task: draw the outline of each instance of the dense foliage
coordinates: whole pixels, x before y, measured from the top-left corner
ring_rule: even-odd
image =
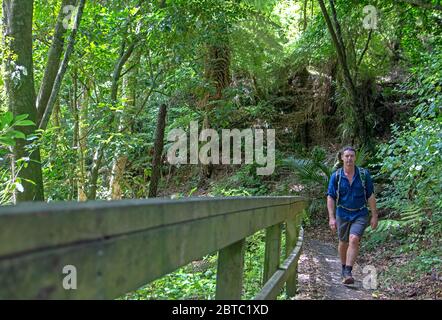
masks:
[[[305,223],[313,227],[326,221],[325,187],[334,168],[336,151],[342,144],[355,144],[359,151],[359,162],[374,172],[381,219],[379,229],[369,232],[368,250],[388,241],[399,241],[401,250],[423,250],[417,264],[425,273],[441,267],[442,209],[442,13],[439,1],[374,1],[172,0],[151,1],[143,0],[36,0],[28,2],[24,15],[33,29],[15,39],[6,31],[23,25],[3,18],[1,54],[4,69],[0,82],[0,205],[29,200],[49,201],[147,198],[149,194],[179,197],[195,196],[307,195],[312,201]],[[157,140],[162,106],[166,106],[164,137],[175,128],[187,129],[192,121],[198,121],[199,129],[211,127],[219,132],[224,128],[271,128],[276,130],[276,170],[271,176],[257,176],[256,163],[244,165],[174,166],[167,163],[165,155],[172,144],[164,139]],[[203,258],[207,266],[198,274],[189,265],[125,298],[213,298],[216,256]],[[246,296],[251,298],[259,286],[261,277],[255,258],[263,254],[262,235],[250,238],[246,274]],[[76,7],[85,6],[81,14],[63,11],[67,4]],[[32,39],[32,48],[19,42],[22,36]],[[75,19],[79,20],[77,27],[59,27]],[[26,4],[13,0],[3,0],[4,8],[13,3]],[[42,101],[45,90],[49,101]],[[43,123],[47,112],[49,123]]]

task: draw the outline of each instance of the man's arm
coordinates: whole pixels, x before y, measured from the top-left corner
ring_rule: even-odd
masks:
[[[329,217],[329,225],[332,231],[336,231],[336,227],[335,210],[335,201],[331,196],[327,196],[327,206]]]
[[[372,228],[372,229],[376,229],[378,224],[378,215],[376,205],[376,200],[374,194],[375,193],[373,193],[368,200],[368,202],[371,212],[371,219],[370,224]]]
[[[336,174],[332,174],[329,181],[327,193],[327,206],[329,217],[329,226],[332,231],[336,231],[337,226],[336,228],[335,209],[335,200],[337,197],[337,191],[335,187],[336,178]]]
[[[369,197],[367,200],[369,206],[371,211],[371,219],[370,224],[372,228],[372,229],[376,229],[378,224],[378,215],[376,205],[376,201],[374,193],[374,186],[373,181],[368,171],[367,178],[367,190]]]

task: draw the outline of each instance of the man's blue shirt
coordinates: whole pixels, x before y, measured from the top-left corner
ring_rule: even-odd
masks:
[[[365,168],[366,192],[366,199],[364,199],[364,189],[361,177],[360,177],[358,168],[355,166],[355,172],[351,186],[343,171],[342,173],[339,190],[339,204],[346,208],[356,209],[364,207],[369,197],[373,194],[374,190],[373,182],[368,170]],[[366,207],[357,211],[350,211],[338,206],[335,214],[340,218],[347,221],[352,221],[358,217],[368,214],[368,210]],[[338,175],[341,170],[339,169],[333,173],[330,178],[327,195],[331,196],[336,202],[337,194]]]

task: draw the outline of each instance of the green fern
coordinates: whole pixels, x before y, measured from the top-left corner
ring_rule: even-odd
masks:
[[[373,231],[370,226],[367,231],[370,233],[380,233],[397,230],[397,229],[417,225],[422,222],[422,221],[425,216],[425,213],[420,206],[414,204],[410,204],[400,211],[398,219],[384,219],[379,221],[377,229]]]
[[[328,184],[329,178],[332,172],[332,168],[331,168],[324,163],[319,163],[315,161],[308,159],[299,159],[291,157],[284,160],[283,164],[293,169],[298,177],[300,183],[305,184],[317,184],[327,188]]]
[[[401,225],[400,221],[391,219],[383,219],[385,220],[380,220],[378,224],[378,227],[374,230],[373,230],[370,225],[367,230],[368,233],[382,233],[391,231],[399,229],[401,226]]]
[[[415,205],[410,205],[405,208],[405,209],[401,211],[400,215],[400,219],[402,223],[406,225],[413,224],[417,224],[421,222],[425,215],[425,212],[419,206]]]

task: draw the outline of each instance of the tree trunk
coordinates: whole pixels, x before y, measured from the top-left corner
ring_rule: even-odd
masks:
[[[62,81],[67,70],[68,64],[71,56],[74,50],[74,47],[77,31],[79,27],[85,4],[86,0],[79,0],[79,4],[74,27],[69,38],[67,47],[62,61],[58,69],[55,79],[53,80],[52,89],[46,106],[41,105],[40,107],[45,109],[38,112],[41,113],[41,119],[38,119],[39,121],[38,125],[40,129],[46,129],[47,125],[59,92],[61,87]]]
[[[23,114],[29,114],[29,119],[36,123],[36,114],[32,44],[33,1],[13,0],[3,0],[3,9],[4,47],[9,55],[4,58],[4,78],[6,97],[8,108],[15,116]],[[30,152],[26,148],[30,143],[23,139],[17,139],[16,145],[13,149],[13,161],[19,160],[25,157],[29,157],[30,161],[28,161],[27,166],[15,166],[19,171],[13,173],[13,177],[17,177],[24,187],[24,192],[15,192],[13,199],[16,202],[36,200],[44,201],[44,196],[43,183],[39,147]],[[36,128],[35,126],[18,127],[17,129],[28,135],[34,133]]]
[[[77,148],[79,143],[79,125],[78,102],[78,77],[76,68],[73,72],[73,92],[71,100],[71,108],[74,120],[73,140],[72,144],[72,148],[78,152]],[[78,198],[78,164],[76,164],[71,172],[73,173],[72,197],[73,199]]]
[[[58,128],[54,130],[54,136],[52,140],[51,149],[50,154],[51,154],[50,158],[52,159],[56,158],[59,139],[59,136],[62,134],[60,128],[61,124],[60,123],[60,103],[58,99],[57,102],[54,107],[54,111],[52,119],[53,123],[53,127]]]
[[[119,82],[121,75],[122,70],[125,64],[132,54],[135,47],[135,43],[132,43],[125,51],[126,42],[124,39],[121,46],[120,54],[114,66],[114,69],[112,75],[111,91],[110,95],[111,101],[112,106],[115,106],[117,102]],[[101,168],[101,164],[106,146],[102,142],[96,150],[94,155],[92,168],[90,176],[90,188],[88,196],[89,200],[95,200],[96,196],[97,186],[99,174],[99,169]],[[115,113],[113,113],[109,122],[109,127],[113,128],[115,119]]]
[[[63,0],[60,8],[55,27],[51,48],[49,49],[45,72],[41,83],[39,92],[36,103],[37,107],[37,118],[39,122],[42,117],[45,109],[49,100],[58,71],[63,51],[65,36],[67,29],[62,25],[66,15],[63,11],[63,8],[70,5],[75,5],[76,1],[74,0]]]
[[[308,0],[304,0],[303,9],[303,32],[305,32],[307,28],[307,14]]]
[[[345,48],[336,14],[333,1],[330,0],[330,4],[332,9],[333,17],[336,26],[334,27],[326,8],[323,0],[318,0],[332,40],[332,42],[336,49],[338,60],[342,68],[347,89],[348,90],[353,101],[352,108],[355,119],[356,127],[356,136],[358,137],[362,144],[371,144],[370,138],[367,134],[367,126],[365,116],[365,111],[359,96],[357,88],[351,75],[347,60]]]
[[[97,184],[98,182],[99,168],[100,170],[102,160],[104,155],[104,145],[102,144],[97,148],[96,148],[93,159],[93,163],[90,175],[88,198],[90,200],[95,200],[98,186]]]
[[[149,189],[149,193],[148,198],[156,197],[157,193],[158,185],[160,177],[161,163],[162,156],[164,145],[164,139],[166,120],[167,111],[167,107],[165,104],[161,104],[159,111],[155,136],[154,149],[154,153],[152,163],[152,172],[150,185]]]
[[[74,120],[74,124],[73,147],[76,151],[76,162],[72,171],[74,174],[72,178],[72,199],[76,199],[78,201],[87,201],[86,186],[86,164],[85,158],[87,151],[87,136],[88,132],[87,121],[89,98],[89,92],[87,87],[85,87],[81,95],[78,92],[78,85],[77,70],[74,70],[73,75],[73,97],[71,98],[72,112]]]
[[[224,89],[230,85],[230,64],[231,58],[230,49],[227,39],[223,39],[220,44],[214,45],[212,44],[207,46],[207,51],[205,59],[205,71],[204,73],[206,81],[215,88],[215,94],[211,94],[210,92],[206,92],[203,98],[199,103],[199,107],[204,111],[204,120],[202,129],[206,129],[210,127],[210,117],[211,110],[217,107],[218,103],[211,103],[211,101],[222,99]],[[200,165],[200,178],[199,185],[202,185],[207,178],[211,176],[213,164],[211,163],[207,165],[203,164]]]
[[[215,87],[216,91],[215,96],[210,96],[209,100],[222,99],[222,91],[229,86],[230,82],[230,49],[228,44],[220,44],[218,45],[210,45],[208,51],[208,55],[206,60],[205,69],[205,76],[207,80]]]
[[[88,128],[87,119],[88,115],[89,95],[89,90],[85,86],[82,98],[78,104],[78,129],[77,152],[77,196],[78,201],[87,201],[86,184],[86,163],[85,159],[87,151],[87,140]]]
[[[129,127],[125,127],[133,115],[136,104],[137,81],[140,59],[140,51],[137,51],[129,60],[129,67],[131,69],[123,80],[124,104],[124,108],[123,112],[117,119],[119,122],[119,132],[125,131],[130,134],[131,132],[130,125]],[[112,171],[110,182],[111,196],[111,200],[118,200],[122,198],[122,187],[121,187],[128,159],[127,152],[124,148],[116,151],[116,157],[113,162]]]
[[[122,195],[123,193],[121,185],[122,185],[122,181],[124,176],[126,165],[128,158],[125,154],[120,154],[114,161],[112,168],[111,179],[110,178],[111,198],[113,200],[118,200],[122,199]]]

